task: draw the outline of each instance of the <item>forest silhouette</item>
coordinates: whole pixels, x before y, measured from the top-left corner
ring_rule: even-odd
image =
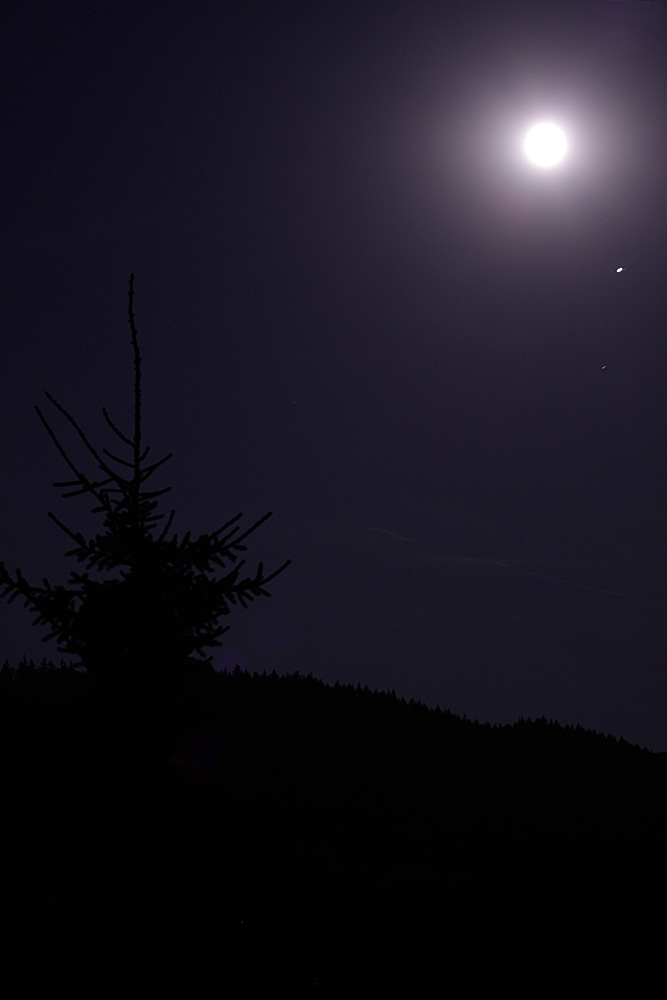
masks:
[[[194,677],[172,718],[170,756],[138,757],[127,752],[128,729],[98,714],[91,677],[66,665],[23,663],[0,670],[3,785],[7,807],[5,870],[12,945],[7,951],[29,995],[54,996],[56,983],[70,996],[280,997],[420,997],[493,988],[521,996],[651,996],[662,969],[666,758],[612,737],[542,719],[501,726],[484,725],[386,693],[320,682],[311,676],[212,672]]]
[[[206,536],[169,536],[174,512],[162,524],[157,502],[167,489],[147,489],[146,482],[171,456],[149,462],[141,433],[141,358],[134,319],[131,277],[128,314],[134,358],[134,431],[125,435],[103,409],[106,426],[129,452],[126,459],[94,446],[70,412],[46,395],[97,465],[92,477],[74,463],[42,411],[37,413],[72,474],[63,495],[92,497],[104,529],[90,540],[50,515],[75,546],[68,553],[83,569],[71,573],[68,586],[33,585],[0,563],[3,597],[23,600],[69,660],[5,664],[0,670],[0,736],[4,818],[3,898],[6,917],[1,965],[7,996],[238,998],[416,998],[488,992],[525,996],[653,996],[663,970],[666,757],[605,735],[543,719],[493,727],[368,688],[324,684],[312,676],[215,672],[209,652],[225,630],[218,622],[235,607],[268,595],[266,585],[285,569],[244,571],[246,540],[269,516],[240,531],[240,513]]]

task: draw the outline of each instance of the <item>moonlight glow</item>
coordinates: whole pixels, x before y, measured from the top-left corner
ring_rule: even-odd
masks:
[[[541,122],[531,127],[524,140],[524,151],[529,160],[536,166],[543,169],[552,168],[561,163],[567,151],[567,140],[562,128],[550,122]]]

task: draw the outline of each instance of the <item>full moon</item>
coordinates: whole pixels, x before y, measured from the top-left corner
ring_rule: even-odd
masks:
[[[567,140],[565,134],[561,128],[552,122],[541,122],[531,127],[524,138],[524,151],[528,159],[536,166],[540,168],[551,168],[557,166],[563,159],[567,150]]]

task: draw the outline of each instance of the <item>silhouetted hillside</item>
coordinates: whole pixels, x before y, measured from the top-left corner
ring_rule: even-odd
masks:
[[[69,996],[126,994],[182,996],[430,996],[435,989],[507,988],[521,995],[562,995],[623,996],[618,983],[632,982],[633,996],[648,995],[657,972],[664,897],[665,758],[613,738],[541,719],[495,728],[360,687],[327,686],[308,675],[201,674],[174,694],[127,705],[104,703],[84,673],[25,663],[0,672],[3,788],[10,803],[5,860],[19,943],[41,949],[38,964],[25,959],[25,973],[44,996],[56,978],[66,982]]]
[[[167,699],[164,692],[127,691],[124,701],[112,702],[106,689],[100,695],[87,674],[44,661],[40,667],[24,660],[14,671],[6,663],[0,674],[0,718],[8,756],[20,746],[24,765],[66,762],[71,769],[107,765],[118,774],[127,757],[134,759],[139,746],[164,774],[169,773],[185,787],[224,787],[252,800],[281,800],[289,787],[301,796],[336,808],[358,798],[369,808],[397,810],[431,808],[444,809],[444,801],[454,793],[477,800],[476,809],[483,808],[480,792],[494,800],[508,795],[503,813],[510,803],[520,813],[531,802],[584,793],[592,803],[601,799],[599,792],[611,781],[616,801],[661,771],[665,758],[613,737],[543,719],[521,720],[505,727],[482,724],[387,693],[340,685],[328,686],[310,676],[251,675],[238,669],[230,674],[205,673],[192,678]]]

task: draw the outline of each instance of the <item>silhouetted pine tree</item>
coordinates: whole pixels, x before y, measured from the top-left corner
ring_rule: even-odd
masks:
[[[219,638],[227,629],[218,623],[237,604],[244,607],[257,596],[270,596],[265,586],[287,567],[289,560],[267,576],[260,561],[255,573],[247,575],[241,554],[246,550],[245,540],[270,516],[270,512],[242,532],[239,513],[213,532],[193,539],[189,531],[181,539],[169,533],[174,515],[173,509],[159,531],[158,499],[172,488],[147,489],[147,480],[172,457],[171,453],[156,461],[148,462],[149,447],[143,445],[141,419],[141,358],[133,309],[134,275],[130,275],[128,312],[134,358],[134,426],[132,436],[124,435],[103,407],[104,420],[129,452],[128,458],[93,446],[75,418],[46,391],[49,402],[67,419],[100,470],[92,479],[73,462],[39,407],[35,409],[74,478],[53,485],[66,490],[62,497],[92,496],[96,503],[92,512],[104,515],[103,531],[87,541],[83,534],[72,530],[50,511],[49,515],[76,545],[66,553],[86,567],[69,575],[69,586],[52,586],[46,578],[41,586],[30,585],[17,568],[14,577],[0,561],[0,584],[5,588],[1,596],[11,601],[20,596],[36,616],[33,624],[50,626],[44,641],[56,638],[61,653],[76,655],[89,673],[112,683],[125,680],[134,688],[143,681],[168,681],[200,665],[210,666],[211,656],[204,651],[220,644]],[[101,579],[91,579],[91,571],[109,576]]]

